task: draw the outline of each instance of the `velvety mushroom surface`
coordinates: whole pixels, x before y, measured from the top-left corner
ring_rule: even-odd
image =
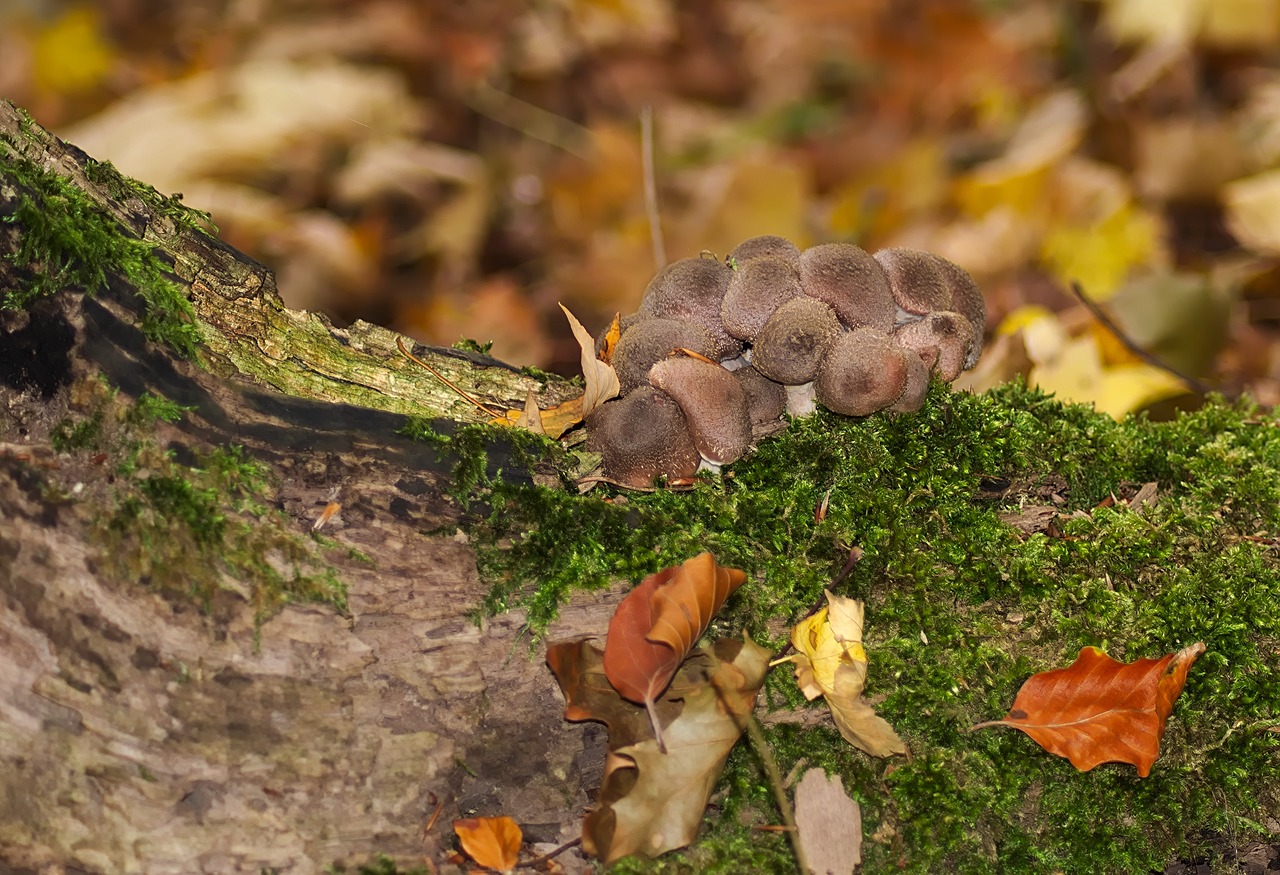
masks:
[[[807,416],[819,404],[846,416],[907,415],[923,407],[931,378],[948,382],[977,363],[982,348],[986,314],[983,293],[968,273],[950,261],[920,250],[893,248],[870,253],[851,243],[825,243],[802,250],[786,238],[769,235],[743,240],[722,261],[707,254],[670,263],[650,280],[637,313],[624,316],[613,360],[623,395],[600,406],[587,420],[588,448],[600,453],[605,476],[626,486],[649,487],[656,478],[687,478],[700,466],[730,464],[752,450],[752,442],[785,428],[788,416]]]

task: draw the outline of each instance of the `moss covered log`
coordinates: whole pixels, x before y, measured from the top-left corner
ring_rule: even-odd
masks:
[[[395,353],[394,335],[368,325],[344,331],[279,305],[268,271],[217,243],[179,205],[94,164],[0,103],[0,249],[6,311],[0,312],[0,630],[14,643],[0,682],[0,865],[91,871],[208,871],[406,869],[450,846],[443,828],[419,835],[438,800],[450,816],[512,814],[538,842],[572,837],[600,773],[601,733],[566,723],[538,647],[546,638],[602,633],[626,583],[706,549],[750,576],[716,621],[712,634],[748,633],[777,650],[827,586],[867,601],[868,693],[910,746],[910,759],[872,760],[849,747],[825,719],[811,720],[787,669],[771,672],[758,714],[784,773],[803,762],[839,771],[863,806],[865,872],[1143,872],[1193,858],[1232,872],[1240,849],[1280,834],[1280,429],[1273,412],[1216,399],[1170,422],[1112,419],[1016,385],[974,396],[935,384],[919,413],[851,419],[820,411],[688,491],[578,493],[572,482],[583,461],[574,449],[483,425]],[[1122,661],[1165,654],[1199,640],[1207,645],[1173,711],[1159,761],[1146,780],[1117,764],[1079,773],[1019,733],[966,728],[1003,715],[1029,674],[1069,663],[1082,646],[1100,646]],[[779,822],[753,751],[736,748],[696,847],[653,863],[620,863],[617,872],[793,871],[785,840],[755,827]],[[535,387],[549,405],[575,391],[565,380],[535,379],[471,353],[429,353],[472,392],[509,407]],[[56,207],[103,234],[58,232],[38,246],[28,232]],[[146,327],[148,318],[193,331],[192,349]],[[148,276],[177,296],[158,309],[138,286]],[[331,500],[343,511],[317,538],[310,527]],[[208,573],[192,581],[171,572],[194,560]]]

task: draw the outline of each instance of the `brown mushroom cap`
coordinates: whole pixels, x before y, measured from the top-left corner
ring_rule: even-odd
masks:
[[[640,488],[651,486],[655,476],[690,477],[696,472],[701,460],[681,409],[673,398],[650,386],[644,386],[618,399],[602,404],[586,418],[587,449],[601,454],[604,475],[624,485]]]
[[[929,389],[930,373],[938,356],[938,351],[935,347],[924,351],[904,350],[906,365],[906,379],[902,396],[886,409],[891,413],[905,413],[918,411],[922,408]]]
[[[752,365],[765,376],[779,383],[796,385],[812,381],[816,376],[827,347],[840,331],[840,324],[831,308],[821,301],[807,297],[799,297],[785,302],[776,309],[756,335],[751,352]]]
[[[895,304],[907,314],[920,315],[939,310],[951,309],[951,291],[932,253],[906,248],[890,248],[877,251],[873,257],[883,268],[889,282]]]
[[[734,271],[717,259],[709,257],[692,257],[673,262],[665,267],[650,281],[638,310],[643,316],[672,318],[695,322],[706,331],[714,345],[712,358],[720,359],[731,358],[741,353],[742,343],[727,333],[721,321],[721,306]]]
[[[896,312],[888,281],[879,263],[861,248],[849,243],[829,243],[807,248],[801,255],[799,271],[804,294],[830,305],[841,323],[850,328],[866,326],[887,332],[892,328]]]
[[[735,269],[721,307],[721,320],[729,334],[742,340],[752,340],[779,305],[801,295],[800,279],[795,267],[785,259],[775,256],[763,256],[740,263]]]
[[[814,384],[818,402],[835,412],[851,416],[865,416],[893,405],[902,395],[905,388],[908,367],[906,353],[885,334],[870,328],[859,328],[842,334],[831,344]]]
[[[714,345],[704,329],[694,322],[668,318],[655,317],[633,323],[622,334],[614,351],[612,363],[619,380],[621,393],[625,393],[648,383],[648,373],[653,364],[681,348],[688,349],[701,355],[712,356]]]
[[[961,314],[952,310],[931,313],[919,320],[899,326],[894,333],[894,338],[903,349],[925,352],[931,349],[937,349],[937,359],[933,371],[948,382],[955,380],[965,366],[974,338],[972,324]]]
[[[785,386],[766,377],[753,367],[745,367],[732,372],[742,386],[747,402],[748,414],[750,418],[753,438],[773,433],[786,426],[780,419],[785,410],[787,395]]]
[[[779,257],[798,267],[801,250],[793,243],[784,237],[773,235],[764,235],[751,238],[742,242],[726,256],[726,263],[732,267],[739,266],[751,259],[762,257]]]
[[[940,256],[933,255],[937,267],[948,287],[951,295],[951,309],[965,316],[971,324],[974,334],[970,349],[964,363],[964,369],[972,368],[977,362],[982,350],[986,325],[986,315],[985,298],[980,288],[969,273],[954,263]]]
[[[745,393],[741,384],[732,372],[718,365],[687,357],[675,357],[659,361],[650,369],[649,378],[652,385],[670,395],[683,411],[695,446],[703,458],[715,464],[727,464],[737,460],[745,452],[751,441],[751,422]]]

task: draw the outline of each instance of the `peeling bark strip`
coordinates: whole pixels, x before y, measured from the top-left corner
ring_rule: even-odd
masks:
[[[500,809],[520,822],[532,842],[576,836],[583,795],[581,728],[564,725],[552,677],[524,652],[518,613],[476,625],[467,614],[485,595],[470,547],[453,537],[462,512],[444,493],[447,475],[434,450],[395,434],[408,412],[464,420],[471,408],[395,352],[395,334],[363,323],[340,331],[320,317],[284,309],[268,270],[202,232],[175,203],[131,183],[39,128],[11,104],[0,100],[0,220],[33,192],[19,172],[48,171],[98,207],[122,231],[155,246],[194,308],[203,342],[193,363],[143,336],[137,325],[145,309],[128,274],[104,264],[104,288],[70,288],[0,318],[0,869],[105,873],[318,872],[332,864],[358,865],[383,852],[410,866],[450,838],[419,834],[438,797],[450,818]],[[245,581],[227,580],[205,610],[180,594],[163,595],[125,574],[102,540],[121,488],[116,458],[56,455],[48,447],[63,421],[91,421],[99,374],[127,405],[147,393],[194,408],[174,424],[156,422],[147,435],[183,463],[211,448],[236,443],[267,466],[278,491],[269,502],[301,540],[330,499],[342,503],[341,515],[323,529],[341,546],[324,554],[347,591],[347,614],[326,605],[290,603],[256,629]],[[517,406],[538,383],[490,359],[449,350],[420,351],[469,391],[502,406]],[[617,594],[566,606],[551,635],[570,638],[604,628]],[[16,288],[49,265],[14,262],[24,228],[0,223],[0,293]],[[553,382],[541,396],[544,406],[564,400],[573,390]]]

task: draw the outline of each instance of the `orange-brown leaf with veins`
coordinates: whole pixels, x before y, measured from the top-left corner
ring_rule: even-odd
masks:
[[[1002,725],[1022,730],[1048,751],[1068,759],[1078,769],[1085,772],[1106,761],[1134,764],[1140,777],[1146,777],[1159,754],[1161,738],[1174,702],[1183,689],[1190,666],[1207,649],[1201,641],[1173,654],[1123,664],[1096,648],[1084,647],[1073,665],[1034,675],[1022,686],[1008,715],[1004,719],[977,724],[973,729]]]
[[[522,832],[519,827],[509,816],[488,818],[468,818],[453,821],[453,827],[466,853],[482,866],[502,872],[508,872],[515,869],[523,839]]]
[[[622,697],[649,709],[667,687],[677,670],[724,602],[746,579],[743,571],[720,567],[711,553],[703,553],[676,567],[665,569],[647,578],[622,600],[610,622],[603,661],[605,676]],[[655,718],[654,727],[661,747],[661,729]]]

